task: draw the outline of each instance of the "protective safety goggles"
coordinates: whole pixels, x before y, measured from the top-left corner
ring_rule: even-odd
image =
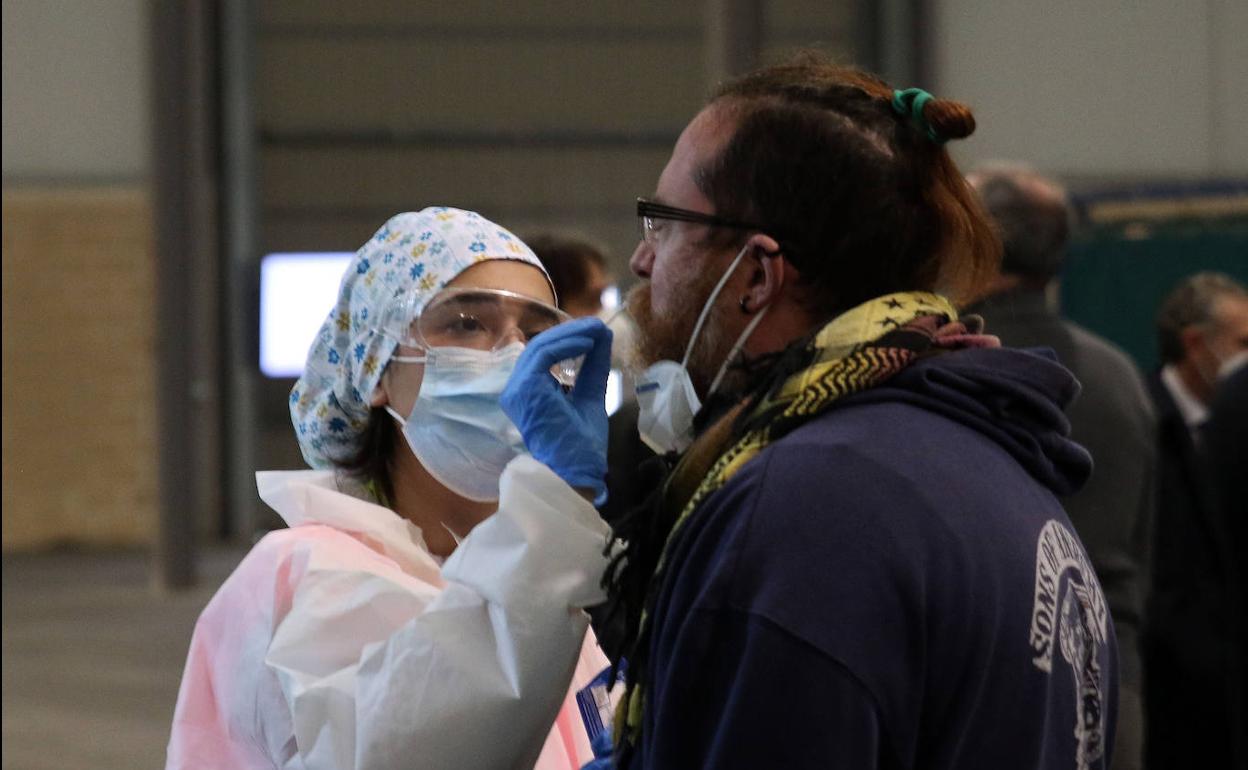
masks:
[[[404,346],[422,349],[428,353],[440,348],[464,348],[482,351],[495,351],[515,342],[526,344],[539,333],[572,319],[567,313],[543,302],[507,290],[451,287],[443,289],[417,313],[415,306],[417,299],[413,298],[399,306],[380,330]],[[580,361],[567,361],[559,363],[552,372],[560,382],[574,381]],[[397,356],[394,360],[406,363],[411,357]]]

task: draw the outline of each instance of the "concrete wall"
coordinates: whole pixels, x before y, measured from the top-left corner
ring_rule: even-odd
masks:
[[[256,4],[256,86],[260,243],[257,255],[277,249],[354,249],[394,212],[443,202],[478,209],[514,228],[577,228],[612,245],[621,275],[634,238],[633,197],[651,191],[675,137],[706,95],[703,4],[644,0],[621,6],[554,0],[531,5],[479,0],[447,4],[378,0],[343,5],[335,0],[268,0]],[[151,152],[148,45],[150,0],[4,0],[4,548],[67,541],[148,544],[154,532],[156,499],[151,212],[146,190]],[[769,0],[765,11],[767,55],[811,44],[846,52],[851,0]],[[300,466],[284,405],[288,382],[266,382],[258,390],[260,467]]]
[[[281,249],[354,249],[391,213],[439,202],[476,208],[516,229],[557,226],[581,229],[613,247],[619,274],[633,243],[632,198],[651,190],[676,135],[706,94],[702,4],[644,0],[619,6],[558,0],[529,5],[478,0],[422,6],[418,19],[407,0],[370,0],[345,6],[333,0],[267,0],[256,5],[260,252]],[[155,522],[152,257],[147,189],[150,149],[147,0],[3,0],[4,333],[4,548],[81,538],[94,542],[148,543]],[[1052,2],[932,0],[933,90],[976,106],[982,129],[957,150],[965,159],[1014,156],[1074,176],[1248,174],[1248,102],[1237,97],[1248,75],[1248,4],[1234,0],[1058,0]],[[852,1],[770,0],[766,5],[766,53],[816,44],[852,59]],[[299,465],[284,406],[289,383],[273,381],[258,387],[261,466]]]
[[[618,273],[635,244],[634,197],[651,192],[676,136],[708,94],[704,46],[704,3],[643,0],[622,4],[554,0],[525,4],[483,0],[423,5],[418,17],[403,0],[372,0],[352,5],[349,15],[336,0],[273,0],[259,5],[256,96],[260,137],[262,250],[317,248],[356,249],[392,213],[441,203],[475,209],[513,229],[556,227],[580,229],[616,251]],[[770,0],[764,3],[764,54],[772,57],[789,48],[816,45],[847,56],[852,18],[850,0]]]
[[[3,175],[6,184],[22,180],[41,182],[54,179],[77,184],[85,181],[132,182],[144,178],[149,162],[147,6],[146,0],[3,0]]]
[[[7,550],[67,543],[138,545],[152,542],[156,519],[153,260],[151,244],[151,210],[146,183],[149,160],[147,49],[147,3],[141,0],[3,0],[3,548]]]
[[[1040,3],[1027,0],[932,0],[933,91],[970,103],[981,125],[974,136],[955,150],[967,162],[997,157],[1023,159],[1058,173],[1083,177],[1200,176],[1248,174],[1248,106],[1242,97],[1248,71],[1248,4],[1238,0],[1052,0]]]

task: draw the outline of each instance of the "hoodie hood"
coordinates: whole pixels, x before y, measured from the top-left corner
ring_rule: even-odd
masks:
[[[1077,397],[1081,387],[1073,375],[1058,363],[1052,349],[986,348],[961,350],[935,355],[912,364],[886,383],[845,401],[857,403],[900,400],[936,412],[978,431],[1003,447],[1037,480],[1059,495],[1069,495],[1081,488],[1092,472],[1092,458],[1086,450],[1070,439],[1070,424],[1063,410]]]

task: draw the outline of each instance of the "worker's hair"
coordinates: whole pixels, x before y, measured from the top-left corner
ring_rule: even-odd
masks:
[[[400,446],[401,436],[398,426],[394,419],[383,407],[371,407],[365,427],[356,438],[351,452],[341,457],[330,458],[336,469],[362,484],[372,484],[374,490],[384,497],[380,502],[392,505],[394,497],[391,472],[396,450]]]
[[[1178,284],[1164,299],[1157,316],[1157,328],[1161,359],[1164,364],[1177,363],[1187,356],[1182,341],[1182,332],[1191,326],[1209,324],[1214,321],[1214,309],[1219,300],[1227,296],[1248,297],[1248,289],[1229,276],[1221,273],[1207,271],[1191,275]]]
[[[546,269],[561,303],[584,292],[590,278],[591,264],[605,270],[607,264],[604,249],[586,238],[552,232],[522,233],[521,238],[533,251]]]
[[[995,163],[975,168],[971,175],[973,186],[997,228],[1003,247],[1002,272],[1023,277],[1032,281],[1046,283],[1060,271],[1065,258],[1071,231],[1072,215],[1067,194],[1060,184],[1021,164]]]
[[[1001,247],[986,214],[942,143],[971,135],[976,125],[971,110],[962,103],[936,98],[926,101],[918,118],[894,108],[895,89],[873,75],[836,65],[820,55],[808,53],[725,84],[714,95],[710,104],[725,111],[734,132],[721,151],[696,172],[695,181],[720,216],[759,224],[781,244],[785,258],[798,270],[801,285],[808,287],[806,307],[817,318],[830,318],[873,297],[902,290],[935,290],[963,303],[978,297],[997,268]],[[743,233],[719,228],[709,237],[743,239]]]

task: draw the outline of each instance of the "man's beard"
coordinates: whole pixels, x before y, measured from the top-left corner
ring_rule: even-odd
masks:
[[[719,276],[708,274],[689,287],[685,293],[688,299],[672,312],[660,317],[655,315],[651,302],[649,281],[638,285],[627,295],[628,310],[638,329],[637,344],[637,362],[644,367],[661,360],[682,361],[698,318]],[[705,398],[709,387],[732,347],[733,341],[725,332],[728,315],[718,300],[711,310],[694,345],[687,368],[694,386],[700,397]]]

